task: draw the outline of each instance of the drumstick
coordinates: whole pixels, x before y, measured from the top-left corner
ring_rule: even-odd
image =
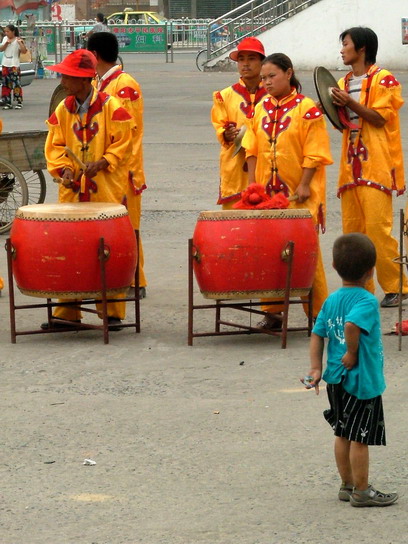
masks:
[[[65,146],[65,150],[68,156],[74,160],[81,168],[84,172],[86,170],[86,166],[80,158],[67,146]]]
[[[295,194],[288,197],[289,202],[290,201],[295,201],[299,199],[299,195]]]

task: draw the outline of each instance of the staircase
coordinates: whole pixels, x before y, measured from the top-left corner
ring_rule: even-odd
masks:
[[[204,67],[209,64],[213,65],[216,60],[224,56],[231,50],[236,48],[237,43],[247,36],[256,36],[268,30],[274,26],[293,16],[321,0],[251,0],[238,7],[215,20],[211,21],[207,24],[207,57],[204,63]],[[220,31],[219,26],[223,27],[225,33],[225,37],[219,37]]]

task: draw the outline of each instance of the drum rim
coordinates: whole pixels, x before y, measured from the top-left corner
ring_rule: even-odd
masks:
[[[81,221],[96,221],[107,220],[124,217],[128,215],[126,207],[121,204],[113,203],[86,202],[84,203],[57,203],[31,204],[18,208],[14,218],[29,221],[47,221],[58,222]]]
[[[282,219],[286,218],[291,219],[298,218],[303,219],[312,217],[311,211],[306,208],[287,208],[285,209],[253,210],[211,210],[201,211],[197,220],[217,221],[218,220],[232,220],[237,219],[242,220],[249,219],[247,220],[256,219]]]

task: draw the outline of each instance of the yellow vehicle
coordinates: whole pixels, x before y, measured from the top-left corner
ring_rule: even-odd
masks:
[[[107,18],[109,25],[120,24],[162,24],[167,20],[156,12],[144,11],[134,11],[130,9],[125,9],[124,11],[111,14]]]

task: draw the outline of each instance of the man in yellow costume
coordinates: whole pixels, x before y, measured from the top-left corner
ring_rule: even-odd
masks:
[[[340,89],[332,89],[333,101],[337,106],[347,107],[349,126],[343,131],[342,152],[340,167],[338,195],[341,199],[343,229],[343,233],[360,232],[368,235],[374,244],[377,252],[376,272],[378,281],[385,294],[381,303],[381,307],[393,307],[399,305],[399,265],[393,261],[399,254],[397,241],[392,236],[393,213],[392,204],[392,192],[401,195],[405,190],[401,138],[398,112],[403,104],[400,84],[390,72],[375,65],[378,46],[377,36],[371,29],[363,27],[355,27],[344,31],[340,37],[342,44],[341,54],[344,64],[351,66],[352,71],[339,81]],[[402,299],[408,298],[408,282],[404,274],[402,292]],[[374,292],[374,283],[371,279],[366,286],[369,291]]]
[[[242,40],[238,45],[237,49],[231,52],[229,56],[232,60],[237,62],[238,71],[240,75],[239,82],[213,94],[213,105],[211,113],[212,122],[219,142],[221,146],[220,159],[220,182],[218,204],[222,205],[223,209],[231,209],[234,203],[240,199],[240,193],[248,187],[248,172],[245,154],[245,149],[240,149],[237,154],[234,141],[237,136],[241,138],[240,129],[245,126],[246,119],[252,116],[255,106],[263,99],[266,94],[261,82],[260,74],[262,61],[265,57],[264,47],[258,39],[249,37]]]
[[[119,99],[122,105],[132,117],[136,125],[136,130],[132,139],[133,148],[128,165],[127,209],[134,229],[140,231],[141,207],[142,193],[146,188],[143,164],[143,98],[141,88],[137,81],[131,76],[122,70],[121,66],[116,64],[119,48],[116,36],[108,32],[101,32],[90,35],[87,47],[95,56],[97,60],[97,89]],[[139,296],[143,299],[146,294],[146,280],[144,272],[144,259],[142,243],[139,236]]]
[[[127,187],[128,159],[131,149],[130,142],[134,128],[134,121],[117,99],[95,89],[91,83],[96,74],[96,57],[87,50],[79,49],[70,54],[59,64],[47,68],[62,74],[61,82],[68,95],[58,106],[47,122],[49,130],[45,146],[45,153],[48,171],[54,178],[62,180],[59,190],[59,202],[98,202],[125,203]],[[121,320],[125,317],[125,302],[108,303],[108,322],[111,330],[121,330]],[[65,324],[60,324],[54,319],[62,319],[79,323],[81,316],[79,310],[69,307],[58,307],[55,309],[53,326],[67,328]],[[66,154],[66,145],[87,166],[84,173],[78,164]],[[44,323],[41,328],[48,328],[48,323]]]

